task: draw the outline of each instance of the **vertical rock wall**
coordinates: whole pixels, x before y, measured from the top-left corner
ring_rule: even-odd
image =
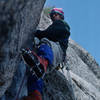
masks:
[[[33,32],[35,31],[36,27],[38,24],[40,17],[41,12],[44,4],[45,2],[45,0],[2,0],[4,1],[0,1],[0,97],[2,96],[10,85],[15,72],[18,65],[20,61],[20,59],[19,52],[21,47],[28,47],[28,41],[26,40],[32,40]]]

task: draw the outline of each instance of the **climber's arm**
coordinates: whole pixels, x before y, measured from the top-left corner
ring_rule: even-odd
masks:
[[[45,30],[43,31],[38,30],[35,35],[37,37],[40,39],[45,37],[46,38],[47,38],[53,41],[58,41],[69,37],[70,33],[69,29],[70,31],[70,29],[68,25],[66,25],[63,21],[59,20],[56,21]]]

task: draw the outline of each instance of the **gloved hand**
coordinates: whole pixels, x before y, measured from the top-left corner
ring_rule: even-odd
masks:
[[[34,37],[33,47],[34,46],[38,46],[40,42],[40,40],[36,37]]]

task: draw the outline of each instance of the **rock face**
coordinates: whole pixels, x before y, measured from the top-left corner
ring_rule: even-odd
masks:
[[[4,94],[7,89],[11,84],[13,76],[14,76],[14,72],[15,72],[18,65],[20,61],[19,52],[21,47],[28,47],[28,41],[26,40],[31,40],[32,34],[35,30],[40,18],[40,16],[43,6],[45,2],[45,0],[0,0],[0,97]]]
[[[21,47],[29,47],[29,43],[30,45],[32,41],[32,39],[28,37],[33,37],[31,32],[34,32],[39,21],[40,16],[45,0],[8,0],[7,2],[5,1],[0,2],[0,27],[2,27],[2,29],[0,29],[0,38],[1,36],[0,43],[0,48],[1,46],[0,53],[0,100],[14,100],[16,94],[18,90],[25,72],[26,68],[21,60],[19,55],[19,51]],[[100,100],[100,67],[89,53],[77,44],[72,40],[70,38],[69,42],[69,46],[67,52],[67,62],[64,69],[59,71],[55,70],[44,77],[44,82],[45,84],[43,92],[43,100]],[[41,18],[40,23],[38,27],[40,29],[45,29],[48,25],[52,24],[51,23],[50,19],[43,15]],[[25,80],[22,90],[20,94],[20,97],[27,95],[27,91],[26,82]],[[71,70],[65,70],[67,69],[65,68],[69,69]],[[27,41],[31,41],[30,43]]]

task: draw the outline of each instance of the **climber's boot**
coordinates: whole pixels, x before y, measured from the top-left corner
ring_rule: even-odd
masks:
[[[42,100],[42,96],[41,93],[37,90],[36,90],[30,94],[28,95],[30,96],[26,96],[21,99],[23,100]]]
[[[48,60],[45,59],[39,56],[33,51],[30,51],[28,48],[27,50],[23,49],[22,52],[22,57],[25,63],[29,66],[30,70],[30,71],[34,76],[35,74],[37,78],[38,78],[42,77],[45,73],[47,69],[48,64]]]

